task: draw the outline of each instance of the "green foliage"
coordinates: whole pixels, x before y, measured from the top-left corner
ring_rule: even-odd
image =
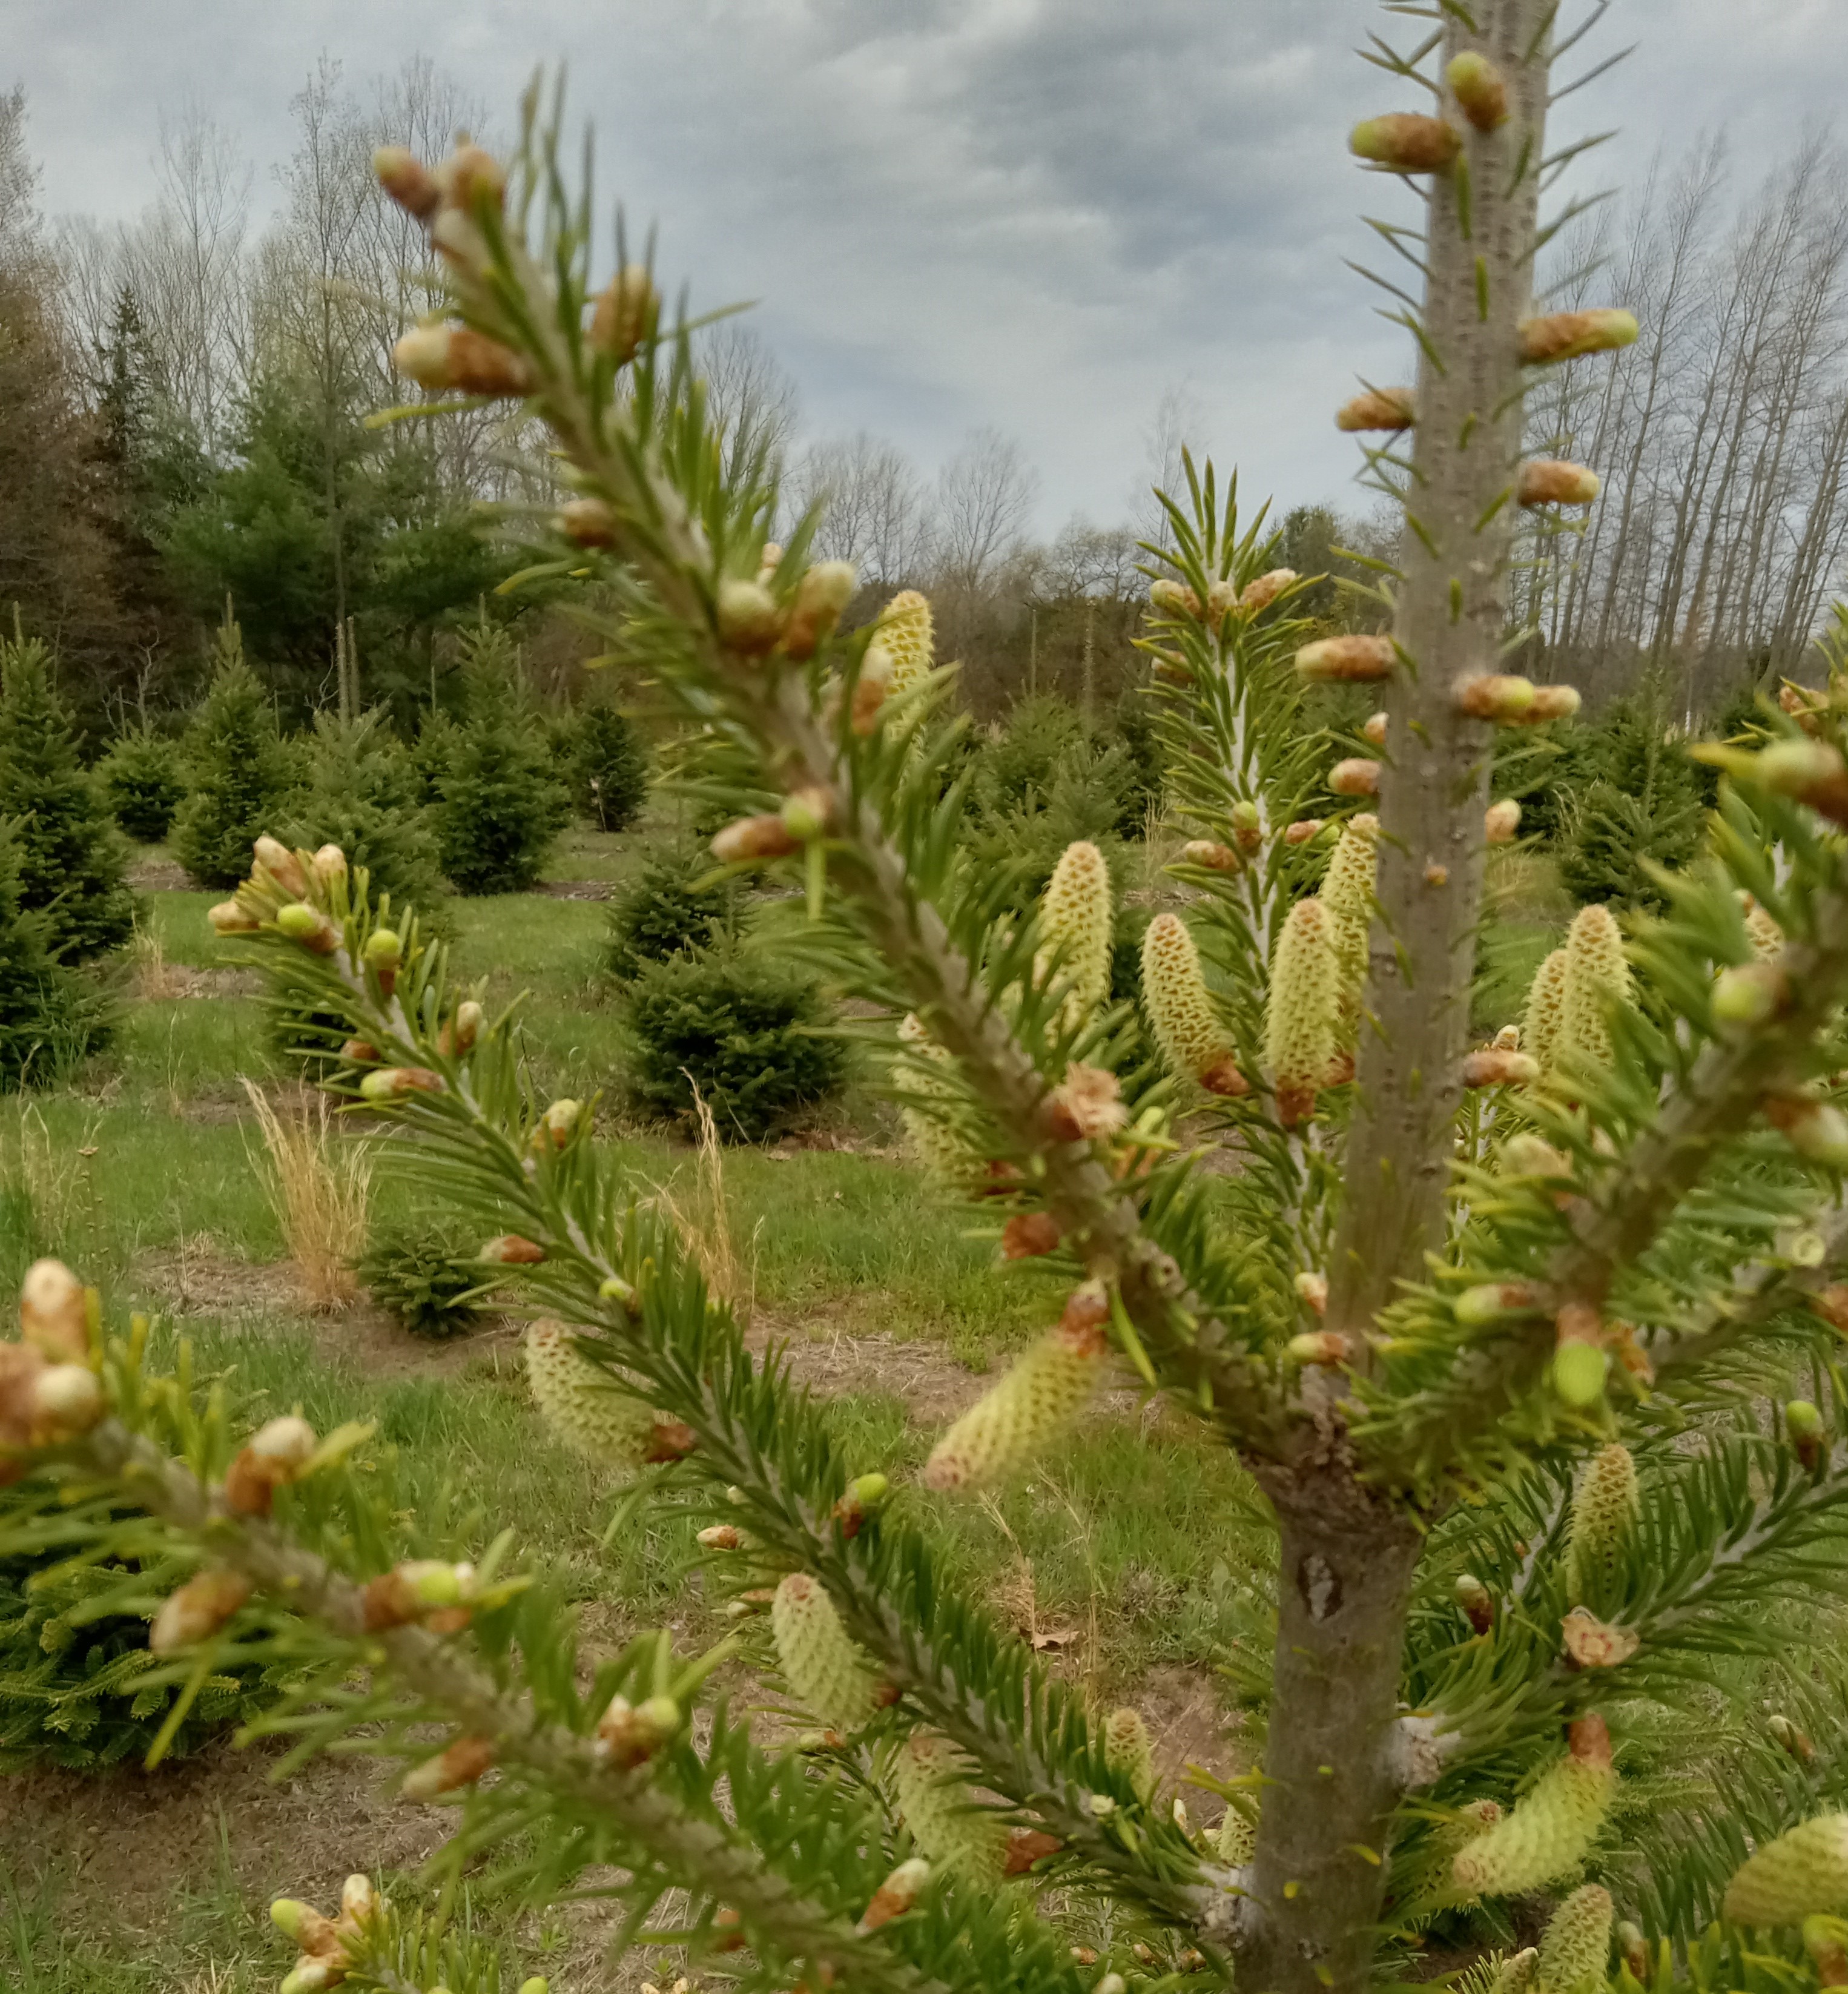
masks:
[[[175,814],[170,841],[176,856],[199,885],[219,889],[232,886],[247,872],[255,838],[273,833],[300,784],[300,759],[279,735],[273,702],[245,660],[240,628],[228,615],[216,637],[212,682],[183,741],[191,792]]]
[[[737,880],[727,876],[697,892],[694,883],[715,870],[710,853],[694,847],[652,855],[612,901],[602,961],[609,975],[626,982],[649,967],[681,953],[709,947],[737,929],[743,903]]]
[[[142,725],[117,738],[97,769],[105,797],[119,827],[131,840],[146,844],[159,843],[167,837],[174,816],[188,793],[184,758],[178,743]]]
[[[685,1116],[693,1112],[694,1088],[707,1104],[722,1139],[758,1141],[835,1096],[845,1082],[847,1062],[841,1042],[822,1033],[833,1022],[812,981],[769,954],[729,945],[691,954],[678,954],[643,968],[624,991],[623,1017],[631,1051],[625,1078],[629,1094],[639,1108],[660,1116]]]
[[[471,1246],[465,1246],[457,1239],[424,1226],[379,1233],[372,1239],[355,1269],[373,1301],[413,1333],[434,1338],[447,1338],[466,1333],[477,1325],[481,1313],[473,1298],[479,1290],[482,1268]]]
[[[1647,698],[1615,703],[1593,727],[1584,728],[1573,759],[1589,779],[1572,796],[1560,817],[1561,881],[1580,903],[1604,901],[1658,910],[1666,904],[1665,895],[1646,869],[1650,864],[1678,871],[1692,859],[1699,845],[1703,810],[1699,779],[1682,739],[1665,728],[1660,702]]]
[[[134,899],[126,882],[127,851],[95,779],[81,766],[67,711],[52,685],[52,656],[44,644],[17,636],[0,644],[0,799],[15,821],[17,889],[24,909],[43,914],[50,945],[62,958],[75,963],[107,952],[125,942],[134,925]]]
[[[430,811],[423,803],[417,775],[409,754],[389,731],[382,714],[374,711],[345,721],[331,711],[317,714],[309,750],[308,784],[282,819],[287,828],[274,833],[293,845],[314,849],[327,842],[340,845],[351,865],[368,870],[372,895],[389,894],[394,907],[414,907],[427,921],[440,916],[444,896]]]
[[[90,1771],[146,1755],[166,1720],[179,1687],[170,1681],[150,1686],[144,1681],[156,1666],[148,1648],[146,1612],[122,1600],[126,1590],[155,1603],[184,1571],[183,1562],[171,1558],[142,1571],[115,1563],[69,1564],[57,1550],[0,1557],[0,1775],[43,1765]],[[182,1756],[230,1728],[258,1707],[259,1685],[248,1670],[209,1677],[173,1737],[170,1753]],[[0,1490],[0,1531],[15,1500]]]
[[[17,822],[0,817],[0,1095],[29,1085],[47,1085],[64,1080],[81,1058],[99,1047],[107,1036],[108,1018],[98,995],[53,953],[46,915],[22,910],[19,890],[20,839]]]
[[[632,722],[615,706],[601,703],[583,707],[573,718],[568,752],[574,800],[578,811],[606,833],[626,830],[634,822],[646,797],[650,783],[647,752]]]
[[[459,892],[471,895],[523,891],[534,884],[570,810],[568,789],[556,773],[546,734],[520,680],[518,654],[511,636],[484,618],[465,637],[465,714],[437,769],[437,824],[443,869]]]

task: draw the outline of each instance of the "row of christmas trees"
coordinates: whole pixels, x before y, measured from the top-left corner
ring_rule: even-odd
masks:
[[[399,904],[440,911],[447,885],[470,894],[529,889],[576,806],[611,829],[631,821],[646,790],[646,761],[633,729],[614,707],[592,705],[572,717],[562,742],[527,696],[511,636],[485,620],[464,638],[465,713],[458,721],[433,714],[414,745],[400,742],[377,714],[321,714],[307,738],[285,736],[266,687],[245,659],[238,626],[228,616],[217,637],[211,685],[183,738],[176,743],[142,728],[122,736],[94,770],[85,768],[50,647],[18,632],[0,644],[0,1091],[57,1078],[100,1042],[108,1027],[103,988],[84,969],[126,944],[135,925],[129,838],[168,838],[174,856],[198,885],[221,889],[242,876],[252,838],[277,823],[301,842],[341,845]]]

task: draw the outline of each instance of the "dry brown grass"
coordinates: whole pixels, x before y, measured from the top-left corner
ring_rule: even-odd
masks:
[[[326,1097],[301,1088],[275,1101],[247,1078],[242,1082],[263,1137],[273,1203],[305,1303],[314,1310],[334,1310],[351,1305],[361,1292],[352,1265],[365,1249],[372,1160],[368,1143],[336,1136]]]
[[[721,1146],[711,1112],[689,1075],[701,1132],[691,1187],[677,1196],[670,1185],[657,1187],[654,1202],[675,1225],[696,1259],[710,1293],[731,1307],[741,1324],[749,1325],[754,1312],[756,1266],[754,1247],[748,1262],[740,1255],[732,1230]]]
[[[163,942],[157,930],[137,922],[133,929],[129,951],[132,970],[133,995],[139,1002],[158,1002],[183,994],[185,978],[175,974],[166,961]]]

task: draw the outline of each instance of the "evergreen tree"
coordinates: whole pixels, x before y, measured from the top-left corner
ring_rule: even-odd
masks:
[[[473,895],[524,891],[533,884],[569,813],[569,791],[557,773],[544,730],[521,681],[518,653],[511,636],[483,616],[465,638],[465,714],[437,774],[437,831],[444,871],[461,893]]]
[[[20,636],[16,622],[14,638],[0,643],[0,797],[18,817],[18,888],[23,907],[44,913],[50,944],[60,957],[74,963],[107,952],[125,942],[133,927],[135,899],[125,879],[128,852],[95,779],[81,765],[68,715],[52,684],[51,655],[43,643]]]
[[[1692,858],[1699,841],[1704,806],[1699,773],[1682,741],[1666,726],[1661,701],[1647,693],[1636,699],[1617,702],[1584,735],[1583,761],[1591,778],[1568,802],[1560,827],[1561,881],[1576,899],[1658,910],[1667,905],[1666,894],[1649,868],[1681,869]]]
[[[214,917],[293,998],[344,1009],[366,1071],[355,1093],[407,1130],[396,1167],[482,1229],[479,1262],[529,1314],[527,1378],[557,1446],[701,1523],[701,1573],[814,1730],[766,1742],[706,1684],[733,1646],[684,1656],[666,1628],[593,1663],[564,1595],[459,1505],[420,1514],[354,1426],[327,1443],[291,1415],[244,1437],[125,1340],[91,1352],[81,1283],[55,1265],[27,1276],[21,1342],[0,1346],[0,1436],[20,1451],[27,1519],[0,1554],[49,1525],[84,1563],[179,1541],[197,1567],[160,1605],[149,1643],[178,1676],[255,1654],[314,1669],[276,1725],[405,1761],[404,1799],[460,1801],[445,1906],[496,1852],[543,1899],[613,1889],[638,1934],[762,1987],[834,1985],[886,1994],[1157,1994],[1189,1979],[1249,1994],[1370,1994],[1461,1955],[1497,1994],[1799,1994],[1848,1984],[1848,1704],[1835,1622],[1848,1545],[1848,644],[1822,697],[1750,748],[1708,749],[1726,776],[1706,851],[1631,940],[1606,906],[1584,907],[1495,1043],[1471,1045],[1468,1015],[1488,845],[1514,827],[1490,786],[1494,731],[1557,718],[1566,701],[1504,670],[1515,508],[1588,502],[1586,468],[1521,457],[1527,369],[1608,354],[1637,335],[1625,310],[1534,311],[1552,0],[1455,0],[1418,49],[1380,58],[1433,92],[1353,131],[1356,155],[1425,185],[1418,382],[1349,402],[1342,427],[1384,432],[1416,497],[1387,633],[1315,636],[1209,465],[1193,466],[1149,605],[1185,904],[1149,923],[1139,1019],[1106,1010],[1113,908],[1100,853],[1075,844],[1030,913],[961,858],[941,784],[952,742],[862,629],[840,632],[853,570],[765,553],[777,498],[756,462],[733,467],[646,272],[625,269],[592,300],[581,217],[544,138],[523,163],[530,203],[471,150],[436,178],[406,153],[381,156],[386,183],[441,232],[458,329],[419,328],[399,360],[427,388],[533,396],[587,497],[557,552],[623,598],[663,692],[735,751],[721,864],[782,866],[807,889],[807,947],[869,1012],[907,1013],[887,1044],[892,1091],[1048,1300],[1044,1334],[944,1433],[901,1493],[865,1423],[833,1420],[705,1283],[708,1256],[577,1101],[539,1095],[516,1030],[450,986],[444,954],[352,904],[345,876],[272,852]],[[1161,1788],[1143,1714],[1095,1710],[948,1570],[921,1516],[1041,1466],[1110,1378],[1150,1391],[1246,1468],[1236,1511],[1263,1523],[1229,1672],[1260,1718],[1259,1757],[1210,1828]],[[379,1905],[359,1874],[333,1917],[286,1900],[272,1913],[304,1954],[290,1985],[505,1985],[499,1961]],[[1333,680],[1374,689],[1389,757],[1333,756],[1311,689]],[[1325,794],[1343,818],[1317,892],[1320,831],[1303,807]]]
[[[568,750],[574,803],[579,812],[605,832],[621,831],[633,824],[646,798],[649,786],[648,755],[631,721],[614,705],[599,703],[585,706],[573,717]]]
[[[389,894],[393,906],[414,909],[427,921],[440,914],[444,898],[434,828],[410,757],[375,711],[347,721],[327,711],[317,716],[309,752],[308,784],[280,820],[286,828],[275,834],[311,850],[330,843],[340,846],[351,865],[368,870],[372,895]]]
[[[80,1058],[101,1044],[107,1023],[97,998],[51,951],[46,914],[23,909],[19,885],[22,849],[19,821],[0,819],[0,1094],[61,1081]]]
[[[188,793],[183,753],[177,742],[154,732],[144,724],[119,736],[96,770],[106,799],[118,825],[127,836],[139,843],[158,843],[166,837],[174,815]]]
[[[228,605],[215,642],[212,680],[183,742],[191,792],[175,815],[171,841],[176,857],[201,886],[219,889],[234,885],[249,868],[250,852],[257,836],[271,833],[300,785],[299,759],[280,735],[269,694],[245,661],[241,631]]]

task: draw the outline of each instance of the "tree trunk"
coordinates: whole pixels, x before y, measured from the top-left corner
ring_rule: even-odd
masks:
[[[1342,1471],[1322,1468],[1288,1489],[1274,1491],[1281,1530],[1274,1677],[1253,1887],[1261,1920],[1253,1943],[1237,1957],[1240,1994],[1318,1994],[1370,1985],[1394,1811],[1402,1790],[1390,1752],[1411,1580],[1421,1541],[1408,1519],[1371,1498]]]

